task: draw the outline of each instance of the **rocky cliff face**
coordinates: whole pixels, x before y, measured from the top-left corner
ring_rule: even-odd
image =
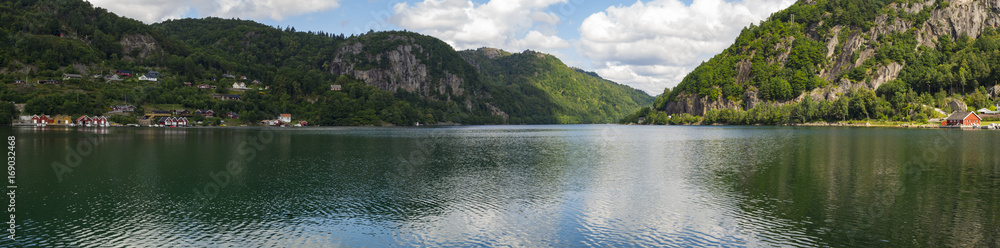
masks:
[[[858,89],[876,90],[882,85],[897,78],[907,64],[899,62],[873,61],[880,47],[885,45],[880,38],[893,34],[911,32],[915,34],[918,45],[935,48],[940,37],[946,35],[953,37],[968,36],[974,38],[979,36],[986,27],[1000,28],[1000,0],[956,0],[943,7],[932,0],[923,2],[890,4],[887,9],[895,12],[916,15],[928,10],[930,15],[922,24],[906,20],[896,15],[880,14],[871,22],[872,26],[866,30],[856,27],[837,25],[818,33],[823,26],[823,22],[802,24],[809,39],[823,42],[826,49],[825,62],[817,66],[817,76],[825,81],[828,86],[801,93],[790,102],[801,101],[807,95],[817,100],[835,100],[842,95]],[[744,109],[751,108],[760,103],[760,92],[746,84],[753,75],[751,59],[761,51],[745,51],[747,58],[734,66],[734,79],[737,84],[746,85],[742,99],[732,100],[722,98],[710,99],[686,92],[677,95],[674,102],[667,102],[665,111],[672,113],[686,113],[699,115],[709,110],[731,108]],[[765,60],[769,64],[785,65],[795,37],[782,37]],[[865,73],[865,80],[852,81],[846,75],[856,68],[866,65],[872,66]],[[806,5],[816,2],[804,1]],[[772,102],[779,105],[784,102]]]
[[[128,35],[123,37],[120,41],[123,49],[122,54],[122,58],[126,60],[130,60],[146,58],[153,54],[157,54],[162,55],[163,51],[155,39],[149,35],[143,34],[137,34],[135,35]]]
[[[978,37],[985,27],[996,27],[1000,26],[1000,1],[992,0],[954,0],[950,2],[949,7],[933,11],[929,20],[924,23],[919,32],[918,40],[922,46],[934,47],[939,37],[943,35],[950,35],[953,37],[958,37],[962,35],[966,35],[970,37]],[[921,4],[914,4],[910,8],[906,8],[906,11],[918,11],[922,7],[934,4],[935,1],[928,1]]]
[[[698,95],[685,93],[677,97],[678,101],[668,102],[666,106],[666,112],[671,113],[686,113],[694,115],[704,115],[708,110],[719,109],[734,109],[736,110],[744,108],[740,105],[744,102],[728,100],[720,97],[716,99],[711,99],[707,96],[701,97],[696,96]],[[743,101],[748,103],[755,102],[753,101]]]
[[[397,45],[381,51],[372,51],[366,48],[366,44],[358,41],[349,41],[338,49],[330,65],[330,73],[342,75],[349,75],[381,89],[395,92],[399,90],[416,93],[429,99],[450,100],[451,96],[464,96],[468,90],[464,87],[466,80],[453,72],[445,70],[436,75],[428,68],[428,58],[432,58],[432,54],[410,37],[395,35],[390,35],[389,40],[380,42],[391,42]]]

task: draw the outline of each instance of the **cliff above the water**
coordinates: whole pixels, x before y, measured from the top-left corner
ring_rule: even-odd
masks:
[[[779,105],[798,103],[808,97],[813,100],[832,101],[860,90],[874,91],[887,100],[897,93],[960,95],[972,94],[983,87],[993,87],[1000,77],[996,27],[1000,25],[1000,2],[964,0],[958,1],[908,1],[802,0],[773,15],[758,26],[752,25],[744,29],[732,46],[695,69],[676,87],[658,98],[653,109],[670,113],[701,115],[716,109],[749,110],[760,104]]]

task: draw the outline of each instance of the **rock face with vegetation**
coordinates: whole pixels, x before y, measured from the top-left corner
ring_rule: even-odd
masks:
[[[466,79],[478,80],[471,66],[461,61],[461,57],[444,42],[431,37],[400,32],[386,32],[384,33],[374,33],[349,39],[337,50],[330,64],[330,73],[341,75],[349,75],[381,89],[394,92],[401,90],[418,94],[428,99],[449,100],[454,96],[465,96],[467,84]]]
[[[493,60],[479,60],[471,53],[457,51],[439,39],[410,32],[373,32],[349,37],[318,32],[300,32],[291,27],[277,28],[250,21],[213,18],[171,20],[150,25],[119,16],[80,0],[23,0],[0,2],[0,75],[0,102],[26,103],[24,114],[100,115],[107,111],[109,106],[126,104],[138,106],[138,111],[131,115],[114,117],[118,123],[134,123],[143,112],[168,109],[212,109],[218,113],[237,112],[241,118],[227,123],[254,123],[290,112],[296,119],[322,125],[411,125],[415,123],[510,124],[603,123],[612,122],[651,103],[653,98],[641,92],[568,67],[550,55],[534,53],[522,60],[520,56],[495,57],[504,52],[494,49]],[[118,81],[99,79],[117,71],[130,71],[137,76]],[[138,81],[136,77],[148,71],[159,71],[161,76],[156,82]],[[35,83],[44,80],[63,80],[63,74],[82,74],[84,79],[68,79],[57,85]],[[5,122],[16,113],[4,104],[0,108],[0,122]],[[224,94],[241,94],[241,101],[228,101],[212,97]],[[250,90],[232,88],[236,82],[246,82]],[[210,90],[192,87],[203,84],[216,87]],[[206,118],[213,123],[219,123],[219,118]]]
[[[945,108],[949,99],[960,99],[977,108],[992,105],[985,88],[994,86],[1000,79],[1000,35],[996,29],[1000,24],[1000,3],[995,1],[889,0],[870,1],[852,0],[801,0],[784,10],[777,12],[758,26],[752,25],[744,29],[731,47],[696,68],[676,87],[660,96],[649,113],[680,114],[716,116],[721,112],[748,112],[757,106],[767,105],[790,122],[796,122],[795,118],[832,120],[863,119],[905,120],[913,113],[929,113],[921,105]],[[817,104],[813,110],[795,110],[804,100]]]

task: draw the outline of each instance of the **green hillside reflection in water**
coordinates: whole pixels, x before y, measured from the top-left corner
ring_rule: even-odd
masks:
[[[409,128],[206,129],[111,128],[107,129],[7,128],[2,131],[18,137],[20,241],[3,241],[2,246],[249,246],[627,246],[896,246],[962,246],[997,247],[1000,234],[1000,155],[996,154],[1000,133],[985,131],[926,130],[855,128],[715,127],[575,125],[567,126],[494,126]],[[59,182],[51,164],[66,163],[67,148],[89,139],[98,144]]]

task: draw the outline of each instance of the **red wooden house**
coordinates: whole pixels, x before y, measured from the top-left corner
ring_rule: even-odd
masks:
[[[947,126],[977,126],[981,124],[982,118],[974,112],[970,112],[966,111],[964,112],[957,112],[948,117],[943,124]]]
[[[76,124],[80,126],[89,126],[93,125],[93,121],[92,118],[86,115],[84,115],[76,119]]]
[[[32,124],[50,124],[54,122],[54,121],[50,116],[46,115],[35,115],[31,116]]]
[[[164,117],[159,120],[158,119],[158,124],[165,126],[169,126],[173,127],[180,126],[186,126],[191,125],[186,117]]]
[[[106,117],[102,116],[98,116],[96,117],[92,117],[91,119],[93,123],[92,125],[94,126],[105,127],[110,126],[110,122],[108,121]]]

